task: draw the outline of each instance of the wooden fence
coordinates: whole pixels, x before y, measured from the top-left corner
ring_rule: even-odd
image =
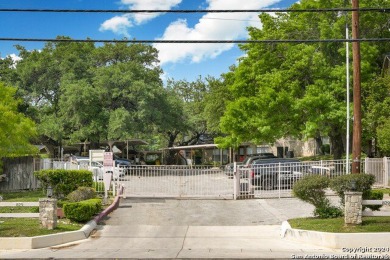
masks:
[[[22,157],[18,158],[2,158],[3,164],[3,173],[6,177],[0,183],[0,191],[15,191],[22,190],[35,189],[39,187],[38,180],[34,176],[33,172],[34,172],[34,157]]]

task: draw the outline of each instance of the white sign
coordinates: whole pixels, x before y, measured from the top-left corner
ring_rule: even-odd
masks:
[[[110,188],[112,177],[112,173],[111,171],[107,171],[106,173],[106,170],[103,174],[103,179],[105,190],[106,191],[108,191]],[[105,197],[107,197],[106,195]]]
[[[113,153],[111,152],[104,152],[104,156],[103,165],[105,167],[111,167],[115,166],[113,164]]]
[[[90,150],[89,153],[89,157],[91,162],[102,162],[104,159],[104,152],[106,151],[102,150]]]

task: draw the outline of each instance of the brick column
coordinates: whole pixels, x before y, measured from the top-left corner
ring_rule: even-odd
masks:
[[[345,224],[348,225],[357,225],[362,223],[362,192],[345,192]]]
[[[43,227],[51,230],[56,228],[57,226],[57,199],[48,198],[44,198],[39,200],[39,217],[42,228]]]

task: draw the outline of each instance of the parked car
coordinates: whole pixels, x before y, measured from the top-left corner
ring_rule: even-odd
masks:
[[[320,175],[328,177],[332,177],[335,173],[335,167],[333,166],[328,167],[322,166],[313,165],[309,170],[309,173],[314,174]]]
[[[291,188],[296,181],[303,177],[302,169],[298,159],[288,158],[274,158],[270,159],[260,159],[253,161],[250,167],[250,172],[252,180],[252,184],[256,186],[260,186],[263,190],[271,190],[277,188]]]
[[[236,163],[238,168],[245,168],[250,167],[253,161],[261,159],[264,159],[277,158],[274,154],[270,153],[259,153],[261,154],[257,154],[249,156],[242,162],[238,162]],[[233,177],[234,171],[234,163],[230,163],[225,165],[224,170],[225,174],[229,177]]]
[[[90,159],[87,157],[74,157],[72,161],[78,165],[80,169],[84,169],[92,171],[93,175],[93,178],[97,180],[103,180],[103,175],[104,171],[103,166],[103,162],[98,162],[94,161],[90,162]],[[113,179],[117,179],[124,176],[125,172],[123,168],[118,166],[113,168]]]
[[[123,158],[121,158],[116,155],[114,155],[115,166],[126,167],[127,167],[131,166],[131,164],[130,160]]]

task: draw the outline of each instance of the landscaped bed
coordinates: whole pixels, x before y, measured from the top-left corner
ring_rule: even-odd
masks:
[[[63,232],[79,230],[83,225],[78,223],[73,223],[68,220],[64,219],[58,220],[57,227],[53,230],[49,230],[40,226],[39,219],[35,218],[0,218],[0,237],[30,237],[44,235],[59,233]]]
[[[344,233],[350,233],[373,232],[390,232],[390,217],[362,217],[362,225],[350,226],[346,226],[343,217],[337,218],[322,219],[318,218],[303,218],[291,219],[288,221],[292,228],[297,229],[317,231],[325,232]]]
[[[39,218],[0,218],[0,237],[29,237],[52,234],[78,230],[85,224],[82,223],[73,222],[67,219],[58,219],[57,226],[54,230],[50,230],[41,227]],[[1,193],[4,202],[38,202],[40,198],[45,198],[45,194],[41,191],[24,191],[22,192],[5,192]],[[35,213],[39,212],[38,207],[32,207],[14,206],[8,207],[0,207],[0,213]]]

